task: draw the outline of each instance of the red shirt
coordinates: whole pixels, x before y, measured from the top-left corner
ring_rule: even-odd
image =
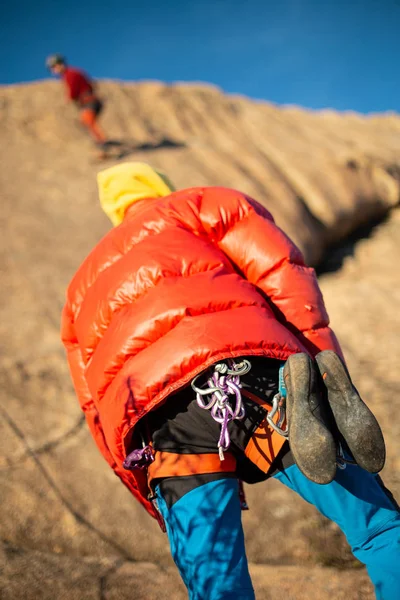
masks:
[[[71,67],[67,67],[62,76],[67,88],[67,97],[73,101],[82,102],[93,95],[93,87],[90,80],[86,74],[79,70]]]

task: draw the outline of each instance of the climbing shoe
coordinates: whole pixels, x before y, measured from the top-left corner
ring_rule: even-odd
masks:
[[[329,427],[329,407],[323,405],[324,397],[318,392],[319,375],[311,358],[306,353],[298,353],[290,356],[285,365],[283,372],[287,395],[286,402],[289,444],[295,461],[302,473],[313,482],[320,484],[328,484],[334,479],[336,471],[336,444]]]
[[[345,440],[355,460],[359,466],[372,473],[378,473],[383,468],[385,461],[385,442],[379,425],[373,414],[360,397],[350,378],[348,371],[338,355],[334,351],[326,350],[317,354],[316,359],[322,378],[327,389],[327,398],[339,431]]]

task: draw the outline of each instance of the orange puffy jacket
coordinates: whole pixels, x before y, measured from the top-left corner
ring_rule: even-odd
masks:
[[[275,224],[271,215],[259,204],[237,191],[217,187],[185,189],[163,198],[144,200],[134,204],[127,210],[123,223],[105,236],[82,264],[69,286],[62,318],[62,334],[76,391],[89,426],[99,448],[116,473],[153,516],[155,511],[148,499],[145,473],[125,471],[122,466],[135,426],[139,420],[212,363],[230,357],[260,355],[283,360],[293,353],[306,350],[312,355],[323,349],[332,349],[340,353],[340,347],[332,331],[313,269],[305,266],[301,252]]]

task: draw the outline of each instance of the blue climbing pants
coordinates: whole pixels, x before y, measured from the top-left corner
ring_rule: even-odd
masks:
[[[345,470],[338,470],[334,481],[327,485],[319,485],[307,479],[296,466],[292,465],[284,471],[278,473],[275,477],[317,508],[325,516],[336,523],[344,533],[354,555],[365,565],[374,586],[377,600],[391,600],[400,599],[400,510],[383,485],[380,478],[367,472],[356,465],[348,465]]]
[[[188,589],[190,600],[251,600],[255,598],[248,569],[241,519],[237,479],[226,478],[204,484],[186,493],[169,507],[161,495],[159,486],[156,490],[159,508],[165,520],[173,558]],[[356,466],[350,465],[344,470],[338,470],[335,480],[327,485],[318,485],[308,480],[299,470],[295,464],[274,476],[317,508],[323,514],[337,524],[345,534],[355,556],[366,565],[370,577],[375,587],[377,600],[398,600],[400,596],[400,510],[383,486],[379,477],[370,474]]]
[[[237,479],[229,478],[210,482],[193,489],[168,508],[157,486],[156,490],[158,505],[165,521],[171,549],[171,553],[189,593],[189,600],[254,600],[255,598],[249,573],[245,550]]]

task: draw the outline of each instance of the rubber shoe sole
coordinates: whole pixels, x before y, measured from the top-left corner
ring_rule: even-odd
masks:
[[[332,434],[329,430],[314,414],[315,407],[320,403],[316,391],[316,385],[317,375],[314,364],[310,357],[306,353],[292,354],[287,361],[284,368],[284,377],[287,393],[286,404],[290,447],[295,461],[301,472],[310,480],[319,484],[328,484],[334,479],[336,472],[336,445]]]
[[[379,425],[374,415],[362,400],[352,383],[346,368],[337,354],[329,349],[319,353],[315,358],[327,390],[328,401],[339,431],[345,440],[355,460],[359,466],[372,473],[378,473],[384,466],[386,453],[383,435]]]

